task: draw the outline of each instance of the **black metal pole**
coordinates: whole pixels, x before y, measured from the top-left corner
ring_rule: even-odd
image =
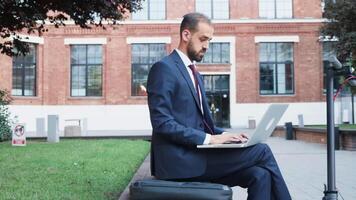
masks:
[[[351,94],[352,108],[352,124],[355,124],[354,109],[354,94],[351,90]]]
[[[328,67],[327,70],[327,187],[325,188],[323,200],[336,200],[338,199],[338,195],[335,184],[335,137],[334,112],[333,89],[334,85],[333,81],[334,77],[334,71],[332,67]]]

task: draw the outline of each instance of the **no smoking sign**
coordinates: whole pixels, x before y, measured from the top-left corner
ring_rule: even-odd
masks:
[[[12,140],[12,145],[15,146],[26,146],[25,128],[25,125],[23,124],[16,124],[13,129]]]

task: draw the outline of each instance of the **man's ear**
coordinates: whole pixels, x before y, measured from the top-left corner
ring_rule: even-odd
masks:
[[[182,31],[182,37],[183,41],[188,42],[190,40],[191,36],[191,32],[188,30],[186,29]]]

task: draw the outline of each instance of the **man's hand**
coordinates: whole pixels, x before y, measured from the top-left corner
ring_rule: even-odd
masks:
[[[219,144],[228,143],[241,142],[243,143],[247,141],[248,140],[248,136],[246,134],[240,133],[242,134],[232,133],[224,133],[226,134],[215,135],[211,135],[210,144]]]

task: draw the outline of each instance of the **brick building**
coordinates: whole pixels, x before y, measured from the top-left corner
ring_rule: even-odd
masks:
[[[204,76],[205,85],[214,118],[220,126],[231,127],[246,127],[248,119],[253,118],[259,120],[270,102],[290,103],[289,108],[280,122],[292,121],[296,124],[298,114],[303,114],[305,124],[316,124],[325,123],[325,93],[323,87],[323,60],[331,53],[330,42],[319,40],[319,29],[322,23],[322,5],[321,0],[146,0],[141,11],[132,15],[126,21],[114,26],[107,26],[105,30],[101,28],[82,29],[68,21],[65,27],[58,28],[48,25],[48,32],[40,37],[33,35],[23,39],[32,45],[32,53],[24,57],[11,58],[0,54],[1,71],[0,76],[0,87],[10,90],[14,100],[10,108],[13,114],[18,116],[20,121],[25,122],[30,132],[35,130],[36,118],[45,117],[49,114],[58,114],[60,119],[60,127],[62,131],[67,119],[87,119],[87,130],[129,130],[150,129],[149,115],[145,93],[147,74],[152,63],[169,53],[179,45],[179,25],[184,14],[195,11],[204,13],[212,19],[215,30],[208,52],[202,63],[198,63],[198,69]]]

